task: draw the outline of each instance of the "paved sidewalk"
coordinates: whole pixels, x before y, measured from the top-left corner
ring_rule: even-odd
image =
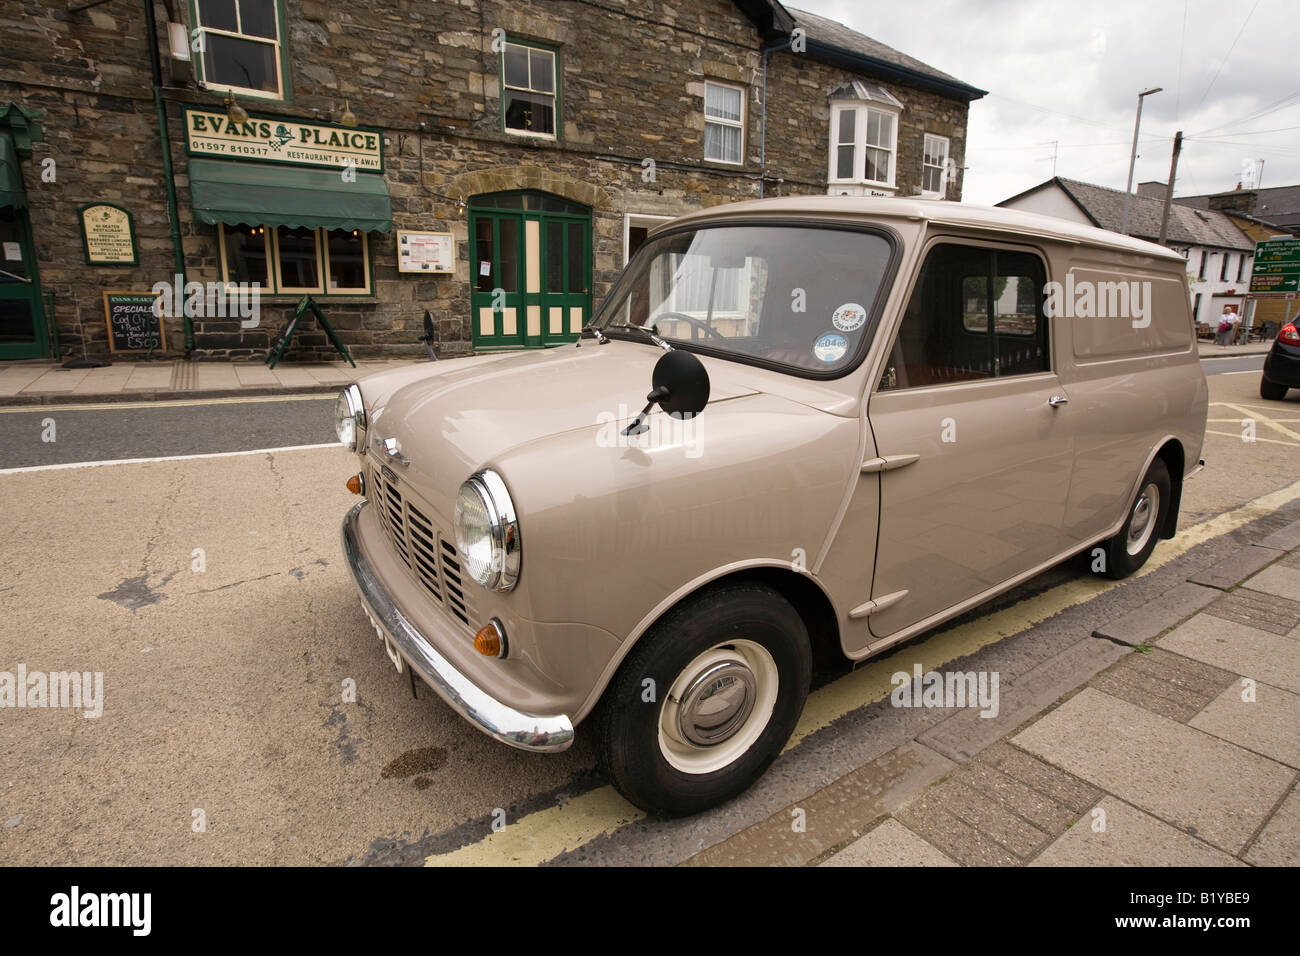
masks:
[[[125,361],[94,369],[64,369],[56,362],[28,362],[0,363],[0,405],[51,404],[82,402],[146,401],[264,395],[330,393],[366,374],[425,361],[421,358],[377,361],[358,361],[355,370],[344,362],[318,363],[281,362],[273,371],[262,363],[190,362],[181,359],[151,362]]]
[[[1270,340],[1262,342],[1254,342],[1247,344],[1224,346],[1218,346],[1212,342],[1198,341],[1199,354],[1200,358],[1213,357],[1223,357],[1257,355],[1267,354],[1274,343]]]
[[[1300,509],[1289,508],[1224,539],[1210,560],[1150,600],[1069,641],[1025,674],[1002,674],[999,713],[987,720],[974,708],[958,708],[916,736],[801,801],[695,855],[688,864],[875,866],[1032,865],[1125,865],[1300,866]],[[1042,648],[1057,640],[1047,622],[1027,635]]]

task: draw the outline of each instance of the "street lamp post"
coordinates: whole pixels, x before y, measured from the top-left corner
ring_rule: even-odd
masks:
[[[1141,91],[1138,95],[1138,102],[1128,178],[1122,216],[1121,233],[1128,234],[1130,214],[1132,199],[1132,190],[1143,102],[1145,96],[1160,92],[1164,88],[1157,87]]]

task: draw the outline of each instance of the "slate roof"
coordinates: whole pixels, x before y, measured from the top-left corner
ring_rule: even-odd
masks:
[[[1238,251],[1254,251],[1255,243],[1223,212],[1182,205],[1177,201],[1171,204],[1167,243],[1173,245],[1201,246]],[[1084,214],[1098,227],[1119,233],[1123,217],[1124,191],[1059,177],[1057,177],[998,204],[1002,206],[1018,198],[1054,185],[1064,191]],[[1151,241],[1158,240],[1164,204],[1162,200],[1135,195],[1132,199],[1129,223],[1129,235]]]
[[[1300,184],[1291,186],[1262,188],[1252,191],[1256,194],[1253,208],[1244,210],[1250,215],[1269,223],[1290,229],[1300,228]],[[1211,197],[1216,196],[1231,195],[1233,191],[1225,193],[1207,194],[1174,198],[1176,203],[1208,210]]]
[[[785,10],[794,18],[795,26],[805,29],[808,42],[808,53],[812,55],[842,54],[845,58],[835,60],[845,66],[844,59],[861,59],[864,67],[886,79],[896,79],[969,101],[983,97],[986,92],[831,19],[787,6]]]

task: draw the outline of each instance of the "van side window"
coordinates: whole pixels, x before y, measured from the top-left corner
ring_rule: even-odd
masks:
[[[912,388],[1022,374],[1050,371],[1048,324],[1044,311],[1045,270],[1040,259],[1033,254],[945,243],[933,248],[927,255],[904,316],[881,382],[880,390]]]

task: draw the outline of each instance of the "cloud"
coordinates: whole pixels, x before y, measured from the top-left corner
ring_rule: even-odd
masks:
[[[1232,189],[1241,177],[1243,161],[1265,160],[1263,185],[1300,184],[1300,76],[1295,67],[1300,41],[1300,21],[1290,0],[1162,0],[1144,5],[1112,0],[1083,4],[1073,0],[910,0],[905,4],[864,4],[857,0],[799,0],[793,5],[833,19],[991,93],[970,105],[965,201],[992,205],[1046,179],[1055,174],[1123,189],[1126,182],[1138,91],[1159,85],[1164,92],[1145,97],[1135,182],[1167,179],[1174,131],[1186,133],[1175,193],[1185,195]]]

